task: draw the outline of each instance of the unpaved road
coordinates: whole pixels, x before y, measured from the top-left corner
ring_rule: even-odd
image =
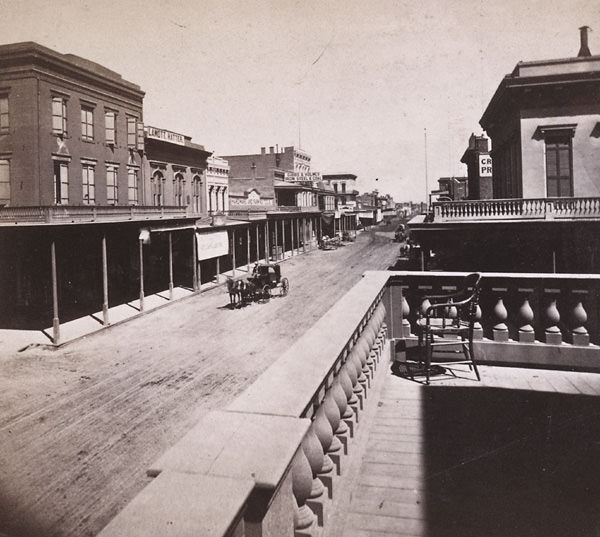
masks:
[[[228,296],[222,287],[177,303],[53,351],[39,348],[0,358],[0,533],[15,537],[82,537],[96,535],[148,482],[145,469],[208,411],[228,404],[334,304],[368,269],[385,269],[395,261],[399,246],[391,242],[392,233],[373,231],[360,233],[356,242],[332,251],[316,251],[284,261],[281,273],[290,279],[290,294],[284,298],[274,298],[266,304],[253,304],[238,310],[228,309]]]

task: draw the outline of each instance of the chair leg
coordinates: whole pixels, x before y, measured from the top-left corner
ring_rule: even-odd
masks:
[[[426,375],[426,384],[429,385],[430,379],[430,373],[431,363],[433,348],[433,334],[426,334],[425,349],[425,364],[424,364]]]
[[[480,375],[477,366],[475,358],[474,348],[473,341],[469,339],[469,350],[471,362],[473,364],[473,368],[476,374],[478,381],[480,381]]]

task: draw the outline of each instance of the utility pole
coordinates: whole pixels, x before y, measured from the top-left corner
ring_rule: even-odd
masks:
[[[425,199],[427,210],[429,210],[429,198],[428,175],[428,169],[427,146],[427,130],[428,129],[424,128],[424,150],[425,156],[424,154],[425,162],[425,183],[426,195]]]

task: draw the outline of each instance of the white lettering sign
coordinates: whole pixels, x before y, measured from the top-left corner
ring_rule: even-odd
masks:
[[[196,233],[197,247],[197,252],[198,260],[202,260],[209,259],[229,254],[229,243],[227,231],[218,231],[220,232],[202,233]]]
[[[492,158],[488,155],[479,155],[479,177],[492,177]]]
[[[165,141],[173,143],[180,145],[185,145],[185,138],[183,135],[162,129],[157,128],[148,126],[145,130],[148,137]]]

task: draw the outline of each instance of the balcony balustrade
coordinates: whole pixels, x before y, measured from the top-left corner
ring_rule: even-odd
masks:
[[[47,223],[52,224],[102,222],[191,217],[196,215],[186,207],[170,206],[99,206],[90,205],[74,206],[57,205],[44,207],[6,207],[0,208],[0,225],[7,224],[36,224]]]
[[[600,219],[600,198],[586,197],[588,198],[544,198],[510,199],[470,200],[447,202],[436,202],[432,203],[433,213],[434,222],[449,222],[511,220]]]
[[[367,272],[359,283],[226,409],[209,414],[147,470],[153,481],[101,532],[100,537],[162,535],[165,529],[187,528],[187,533],[217,537],[244,536],[315,537],[323,533],[339,491],[339,478],[347,472],[354,439],[364,421],[371,390],[385,375],[397,340],[411,340],[416,318],[426,305],[422,295],[456,290],[465,274],[459,273],[396,272]],[[476,330],[478,361],[500,363],[528,363],[550,367],[575,367],[600,370],[600,277],[587,275],[525,274],[484,273],[480,312]]]

